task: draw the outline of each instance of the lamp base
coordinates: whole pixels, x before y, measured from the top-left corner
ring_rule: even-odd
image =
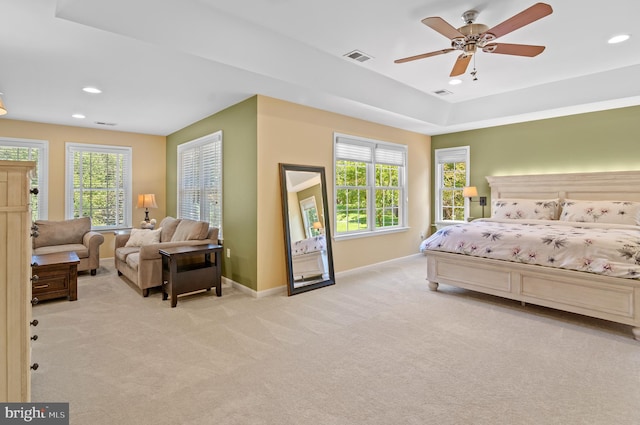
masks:
[[[150,222],[149,213],[148,209],[146,209],[145,212],[145,217],[144,221],[148,222],[146,223]]]

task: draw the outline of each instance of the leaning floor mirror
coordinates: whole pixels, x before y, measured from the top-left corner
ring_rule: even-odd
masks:
[[[327,196],[325,173],[324,167],[284,164],[280,163],[281,192],[283,211],[283,217],[288,279],[288,296],[334,284],[335,280],[328,215]]]

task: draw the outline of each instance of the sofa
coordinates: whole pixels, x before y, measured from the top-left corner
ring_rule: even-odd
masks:
[[[104,236],[100,233],[91,230],[91,217],[80,218],[60,221],[40,220],[35,221],[34,231],[37,232],[37,237],[32,237],[32,255],[40,255],[63,252],[75,252],[80,261],[77,267],[77,271],[90,271],[91,275],[95,275],[100,265],[99,247],[104,241]]]
[[[154,230],[148,229],[132,229],[130,233],[116,233],[115,242],[114,263],[119,276],[123,275],[130,281],[139,287],[144,297],[148,297],[150,288],[162,286],[162,259],[158,250],[171,247],[210,244],[218,244],[218,228],[210,227],[208,222],[166,217],[160,223],[158,228]]]

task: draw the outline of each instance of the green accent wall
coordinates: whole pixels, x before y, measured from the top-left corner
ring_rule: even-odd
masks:
[[[432,137],[432,150],[460,146],[470,146],[470,185],[478,186],[479,196],[487,196],[490,203],[490,189],[484,176],[493,175],[509,175],[634,170],[640,170],[640,106],[629,107],[481,129],[435,136]],[[481,207],[476,203],[472,203],[471,216],[481,216]],[[435,169],[432,163],[431,171],[432,193],[434,193]],[[490,208],[485,208],[485,215],[490,215]],[[431,216],[435,216],[432,201]]]
[[[177,146],[184,143],[218,131],[222,129],[223,169],[223,276],[257,291],[257,111],[257,95],[246,100],[215,114],[201,120],[172,134],[167,137],[167,176],[166,180],[167,190],[167,215],[176,216],[177,212]],[[227,249],[231,249],[231,258],[227,257]]]

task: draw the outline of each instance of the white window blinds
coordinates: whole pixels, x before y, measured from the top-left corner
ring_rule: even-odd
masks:
[[[222,233],[222,132],[220,131],[201,138],[178,146],[178,209],[177,214],[179,218],[207,221],[214,227],[218,227]]]

